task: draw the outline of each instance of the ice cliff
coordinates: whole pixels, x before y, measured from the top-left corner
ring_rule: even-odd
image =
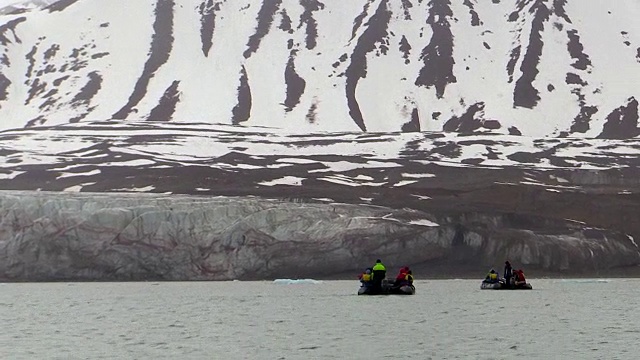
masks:
[[[328,277],[362,268],[379,254],[384,253],[389,264],[420,264],[453,259],[479,265],[498,257],[513,255],[512,260],[524,265],[551,270],[593,270],[637,264],[640,260],[636,244],[626,236],[596,229],[586,229],[571,223],[547,224],[547,233],[538,233],[520,225],[516,229],[514,220],[498,216],[489,218],[470,215],[468,219],[445,217],[413,210],[396,210],[384,207],[341,204],[301,203],[251,198],[108,194],[75,194],[36,192],[1,192],[0,197],[0,276],[6,280],[219,280],[289,277]]]

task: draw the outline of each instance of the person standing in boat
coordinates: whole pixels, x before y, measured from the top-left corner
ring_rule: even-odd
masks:
[[[385,278],[386,276],[386,268],[382,263],[380,259],[377,259],[375,264],[372,269],[373,277],[373,286],[374,290],[380,291],[382,288],[382,282]]]
[[[510,287],[511,287],[511,279],[513,276],[513,270],[511,265],[509,261],[505,261],[504,274],[505,286]]]

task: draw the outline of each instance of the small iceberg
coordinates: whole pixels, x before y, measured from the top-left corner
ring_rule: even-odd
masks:
[[[320,284],[323,282],[322,281],[311,279],[276,279],[272,282],[275,284],[291,285],[298,284]]]
[[[579,284],[594,283],[608,283],[611,281],[608,279],[561,279],[560,282],[563,283],[575,283]]]

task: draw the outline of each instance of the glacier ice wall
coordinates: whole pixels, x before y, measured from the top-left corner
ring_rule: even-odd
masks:
[[[463,263],[479,265],[479,275],[486,265],[507,255],[519,263],[549,270],[580,270],[640,264],[638,249],[627,237],[593,229],[572,228],[571,223],[543,234],[523,229],[509,228],[505,218],[470,215],[465,219],[440,216],[412,210],[395,210],[379,206],[303,203],[247,197],[205,197],[149,194],[88,194],[33,192],[1,192],[0,197],[0,279],[27,281],[76,280],[209,280],[329,277],[363,268],[377,257],[382,257],[390,265],[418,265],[445,260],[451,262],[451,268]]]

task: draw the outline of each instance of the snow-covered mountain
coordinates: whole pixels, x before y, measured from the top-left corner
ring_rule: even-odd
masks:
[[[112,0],[35,0],[0,2],[0,190],[48,191],[60,194],[2,193],[0,206],[0,258],[5,259],[0,278],[44,280],[52,272],[64,278],[141,278],[153,267],[153,278],[216,279],[263,274],[282,275],[317,256],[314,261],[329,261],[313,244],[337,250],[336,271],[353,271],[357,259],[379,255],[433,271],[436,261],[448,272],[467,265],[476,269],[507,258],[536,270],[595,274],[624,266],[623,274],[636,273],[640,261],[639,236],[640,150],[638,102],[640,95],[640,2],[634,0]],[[205,222],[185,230],[185,217],[197,222],[213,210],[232,224],[237,214],[234,203],[254,220],[231,226],[238,231],[183,238],[175,234],[209,227]],[[139,194],[140,200],[109,199],[115,192],[168,194],[156,202],[153,195]],[[302,262],[294,256],[300,236],[308,236],[311,245]],[[189,257],[195,267],[170,274],[162,272]],[[238,251],[249,251],[244,263],[223,262]],[[190,207],[216,196],[234,196],[199,207]],[[348,204],[348,211],[334,217],[337,204]],[[103,205],[119,216],[103,218]],[[352,228],[366,218],[376,225]],[[243,243],[250,238],[247,249],[226,246]],[[122,244],[123,228],[131,236]],[[429,220],[438,226],[412,223]]]
[[[640,134],[637,123],[640,71],[640,4],[635,0],[310,0],[174,0],[138,1],[49,0],[45,1],[9,1],[0,16],[0,126],[5,129],[109,119],[216,123],[264,126],[298,132],[333,131],[486,131],[533,136],[575,136],[630,139]]]

